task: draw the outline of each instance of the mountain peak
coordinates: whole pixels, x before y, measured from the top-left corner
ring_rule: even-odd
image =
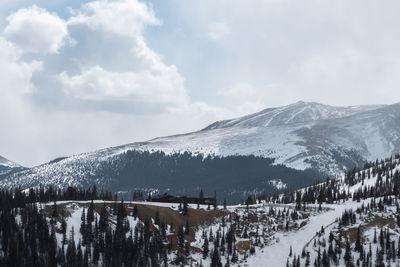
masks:
[[[0,165],[14,168],[15,167],[21,167],[21,166],[1,156],[0,157]]]
[[[8,174],[14,171],[16,171],[24,169],[25,168],[21,166],[1,156],[0,157],[0,176]]]
[[[260,127],[281,126],[293,124],[313,122],[313,121],[340,118],[352,115],[361,112],[377,108],[377,106],[362,106],[338,107],[326,105],[315,102],[298,101],[298,102],[284,106],[273,108],[267,108],[257,113],[230,120],[219,121],[212,124],[205,128],[204,130],[208,130],[238,126],[243,127]]]

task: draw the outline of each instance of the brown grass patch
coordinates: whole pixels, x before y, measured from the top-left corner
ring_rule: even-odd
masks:
[[[385,218],[375,215],[373,219],[368,221],[366,227],[376,227],[374,226],[381,227],[386,226],[392,229],[395,229],[396,227],[396,223],[395,218],[391,217]]]
[[[221,210],[188,209],[188,214],[184,216],[168,207],[162,207],[151,205],[145,203],[141,204],[132,204],[128,202],[123,202],[128,215],[132,212],[134,206],[137,206],[139,220],[143,221],[146,219],[151,219],[155,220],[157,212],[158,210],[160,222],[169,225],[173,224],[174,228],[174,234],[168,234],[168,228],[167,231],[167,238],[172,244],[173,249],[177,249],[177,234],[180,226],[186,226],[186,222],[188,221],[190,227],[188,235],[185,235],[185,239],[190,243],[195,241],[195,237],[194,228],[195,228],[203,224],[212,224],[215,220],[217,218],[224,216],[229,215],[229,211]],[[70,202],[61,204],[57,204],[57,208],[60,215],[63,210],[65,218],[71,216],[69,209],[65,207],[72,204],[81,207],[89,208],[90,202],[84,203],[77,203],[72,201]],[[103,203],[94,203],[94,209],[99,215],[104,204],[111,209],[115,204],[110,202],[105,202]],[[53,205],[45,205],[41,211],[46,217],[51,217],[53,212]],[[151,224],[152,229],[156,230],[155,226]],[[61,220],[60,216],[57,220]],[[119,202],[115,205],[118,206]]]
[[[252,213],[248,213],[248,219],[253,223],[255,223],[259,221],[258,216]]]
[[[396,223],[395,219],[390,217],[388,218],[384,218],[380,216],[375,215],[372,219],[368,219],[367,223],[362,225],[360,225],[361,233],[361,239],[363,243],[365,241],[362,233],[366,231],[370,228],[375,227],[381,228],[384,227],[388,227],[392,229],[396,229]],[[351,242],[355,242],[357,238],[357,235],[358,227],[353,227],[345,230],[341,229],[339,232],[341,236],[349,236],[349,238]]]
[[[241,241],[237,242],[236,247],[237,251],[239,254],[243,254],[247,252],[250,248],[250,240],[244,240],[246,241]]]

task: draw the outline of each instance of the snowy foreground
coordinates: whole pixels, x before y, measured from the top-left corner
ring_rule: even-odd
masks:
[[[245,245],[248,240],[250,244],[262,243],[261,247],[254,244],[255,251],[251,253],[245,250],[238,250],[238,260],[235,264],[230,261],[230,266],[286,266],[288,259],[292,262],[289,253],[292,246],[292,255],[301,255],[304,248],[311,252],[310,259],[312,264],[317,256],[316,249],[312,247],[314,239],[321,239],[316,234],[323,227],[327,236],[330,230],[338,229],[338,218],[347,210],[355,210],[370,202],[370,198],[360,202],[348,201],[339,204],[309,205],[302,213],[304,218],[296,219],[297,223],[289,224],[289,229],[281,229],[278,225],[283,225],[284,220],[280,220],[275,217],[278,212],[294,211],[294,205],[276,204],[268,204],[264,203],[247,206],[241,205],[227,206],[226,210],[220,205],[217,209],[226,211],[227,215],[223,217],[226,223],[222,223],[222,216],[198,225],[193,225],[195,240],[191,242],[191,246],[198,249],[193,251],[187,264],[189,266],[211,266],[211,257],[204,257],[202,252],[204,241],[204,235],[210,240],[210,234],[215,239],[217,235],[226,234],[234,221],[228,220],[229,214],[236,214],[239,218],[238,233],[236,237],[236,248],[240,243]],[[91,201],[59,201],[56,206],[64,206],[71,214],[66,218],[68,234],[74,229],[74,240],[76,244],[81,243],[82,237],[80,232],[82,213],[85,208],[86,212]],[[169,209],[179,215],[179,203],[126,202],[126,206],[129,211],[136,205],[143,205]],[[253,223],[247,221],[249,214],[266,214],[266,220],[262,221],[259,215],[259,221]],[[140,220],[128,214],[129,225],[133,231]],[[205,206],[189,205],[189,209],[206,211],[210,208]],[[116,202],[97,200],[94,204],[103,204],[112,205]],[[58,243],[61,247],[63,238],[62,234],[56,233]],[[173,262],[176,256],[174,251],[168,255],[169,262]],[[37,205],[43,209],[53,207],[53,203]],[[227,262],[227,257],[221,256],[221,262],[224,266]],[[215,245],[211,240],[209,250],[213,250]],[[267,215],[274,209],[275,215]],[[95,213],[95,218],[99,220],[99,214]],[[338,266],[345,266],[342,260]],[[303,258],[300,266],[305,266]],[[244,231],[248,232],[247,236],[242,235]],[[170,229],[171,225],[167,225],[166,229]],[[173,235],[172,230],[167,233]],[[152,219],[153,225],[156,220]]]
[[[16,218],[14,227],[1,227],[5,221],[0,226],[4,235],[15,229],[13,236],[20,236],[22,248],[25,234],[28,240],[50,240],[50,249],[42,251],[39,255],[43,262],[55,259],[62,263],[65,257],[67,263],[78,261],[86,262],[86,266],[271,266],[286,266],[290,267],[307,266],[400,266],[400,155],[396,155],[395,159],[391,158],[386,161],[367,163],[364,170],[353,170],[342,177],[283,194],[256,200],[250,196],[244,204],[232,206],[217,206],[174,203],[108,201],[65,201],[49,202],[45,192],[32,193],[32,197],[24,194],[0,194],[7,202],[30,203],[19,210],[14,208],[12,218]],[[73,191],[75,199],[90,199],[93,193]],[[27,219],[41,229],[42,236],[33,235]],[[10,260],[13,255],[7,246],[11,241],[7,241],[0,249]],[[53,192],[52,199],[69,199],[67,195]],[[42,201],[32,206],[28,199],[36,196]]]

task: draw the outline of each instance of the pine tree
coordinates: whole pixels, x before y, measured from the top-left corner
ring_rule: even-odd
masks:
[[[213,203],[214,206],[214,210],[218,209],[217,208],[217,202],[216,191],[214,191],[214,200],[213,198],[214,204]]]
[[[85,209],[84,207],[82,213],[81,218],[80,233],[82,234],[82,238],[83,244],[86,244],[86,218]]]
[[[89,206],[87,213],[87,224],[92,223],[94,220],[94,205],[93,200],[92,200]]]
[[[209,251],[209,244],[208,239],[209,238],[205,237],[204,242],[202,247],[203,253],[203,259],[206,259],[208,255]]]
[[[177,237],[178,239],[178,244],[179,248],[182,248],[180,249],[184,248],[185,241],[184,236],[184,232],[182,224],[179,228]]]
[[[377,249],[376,256],[375,267],[385,267],[383,254],[384,254],[382,249],[380,250]]]
[[[234,263],[238,262],[238,256],[236,251],[236,247],[234,244],[233,249],[233,251],[231,259],[231,262]]]
[[[345,262],[346,266],[346,267],[350,267],[354,266],[352,255],[350,243],[348,239],[346,237],[346,245],[344,257]]]
[[[217,249],[214,249],[212,255],[211,263],[210,267],[222,267],[220,256]]]
[[[188,204],[186,200],[184,200],[182,210],[182,215],[188,215]]]
[[[189,221],[187,220],[186,219],[185,233],[185,235],[189,235],[190,231]]]
[[[57,206],[56,201],[54,201],[53,208],[52,216],[53,218],[57,218],[59,216]]]
[[[330,261],[328,257],[325,249],[324,248],[322,259],[322,266],[325,267],[330,267]]]
[[[357,230],[357,233],[355,245],[355,250],[359,252],[360,252],[362,248],[361,239],[361,232],[360,225]]]
[[[134,205],[134,206],[133,210],[132,215],[134,218],[136,220],[138,216],[138,210],[137,205]]]
[[[105,232],[108,225],[108,211],[107,211],[105,203],[104,203],[102,208],[100,212],[99,227],[99,231],[101,232]]]
[[[157,209],[155,219],[155,223],[154,221],[155,225],[158,225],[159,227],[160,223],[159,210],[157,207]]]

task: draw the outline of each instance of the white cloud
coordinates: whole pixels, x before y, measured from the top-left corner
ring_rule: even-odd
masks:
[[[217,22],[210,25],[209,24],[209,29],[208,34],[211,39],[215,41],[220,41],[225,39],[230,33],[230,28],[228,24],[223,22]]]
[[[0,150],[9,152],[9,157],[18,159],[23,151],[18,149],[20,144],[25,142],[21,140],[31,140],[28,133],[32,133],[31,120],[30,114],[31,110],[31,105],[25,98],[33,91],[34,87],[31,81],[32,76],[35,72],[40,71],[42,67],[41,63],[36,61],[30,62],[25,62],[21,60],[21,52],[4,38],[0,37],[0,69],[1,73],[0,86],[0,125],[2,130],[0,132]]]
[[[111,1],[104,0],[100,1],[95,1],[87,3],[80,10],[72,12],[74,16],[70,18],[68,24],[87,24],[92,29],[100,29],[121,35],[136,36],[141,34],[142,30],[145,25],[159,25],[162,23],[155,16],[153,10],[147,5],[136,0],[123,0]]]
[[[107,71],[99,66],[85,70],[81,73],[73,76],[63,73],[59,77],[66,93],[80,99],[85,100],[102,101],[119,100],[130,101],[134,103],[157,105],[173,106],[185,104],[187,100],[183,80],[174,67],[165,67],[163,71],[159,71],[155,72],[150,70],[144,70],[140,72],[113,72]]]
[[[34,85],[31,82],[31,78],[34,72],[42,70],[42,66],[41,62],[35,61],[29,62],[25,62],[21,60],[21,51],[12,44],[0,36],[0,68],[2,76],[0,80],[0,85],[2,96],[0,99],[4,100],[8,96],[15,95],[20,96],[30,92],[34,89]]]
[[[81,9],[72,11],[72,16],[67,22],[73,36],[77,41],[76,49],[80,54],[75,60],[80,63],[78,69],[74,75],[63,72],[57,76],[61,83],[61,87],[67,95],[80,100],[100,102],[95,108],[99,110],[105,109],[111,111],[107,103],[120,101],[136,107],[130,111],[138,111],[142,113],[148,111],[154,112],[156,106],[156,110],[163,110],[181,105],[187,105],[189,101],[183,78],[174,65],[166,65],[158,54],[147,46],[143,33],[144,27],[148,25],[160,25],[160,21],[155,16],[151,8],[145,4],[135,0],[123,0],[119,1],[95,1],[85,4]],[[115,112],[126,111],[117,105],[113,105]],[[87,36],[93,36],[97,38],[102,38],[100,44],[97,39],[85,38]],[[109,61],[102,60],[108,53],[110,57]],[[94,58],[89,55],[94,52],[89,50],[93,50],[97,53]],[[82,49],[88,49],[87,53],[81,53]]]
[[[231,112],[236,116],[240,116],[245,115],[259,111],[267,107],[273,107],[290,103],[300,100],[299,96],[293,93],[292,88],[285,84],[271,84],[260,86],[256,86],[249,83],[238,83],[230,87],[217,90],[217,95],[224,98],[230,105],[234,105],[235,107]]]
[[[315,101],[337,105],[374,104],[380,104],[398,102],[398,88],[400,85],[400,79],[397,74],[400,70],[400,55],[398,52],[386,49],[372,51],[364,48],[341,47],[324,50],[322,53],[317,53],[291,66],[288,73],[288,79],[285,83],[299,97],[303,96],[303,99],[312,99]]]
[[[7,17],[8,24],[4,31],[5,36],[25,52],[40,53],[58,53],[59,51],[69,39],[66,22],[60,18],[56,14],[52,14],[45,10],[34,5],[30,7],[21,9]]]
[[[238,98],[243,99],[243,97],[247,98],[248,97],[252,97],[256,96],[259,92],[259,89],[255,87],[250,84],[244,83],[237,83],[239,84],[235,84],[233,87],[227,88],[222,88],[217,90],[217,94],[221,96],[237,97]]]

